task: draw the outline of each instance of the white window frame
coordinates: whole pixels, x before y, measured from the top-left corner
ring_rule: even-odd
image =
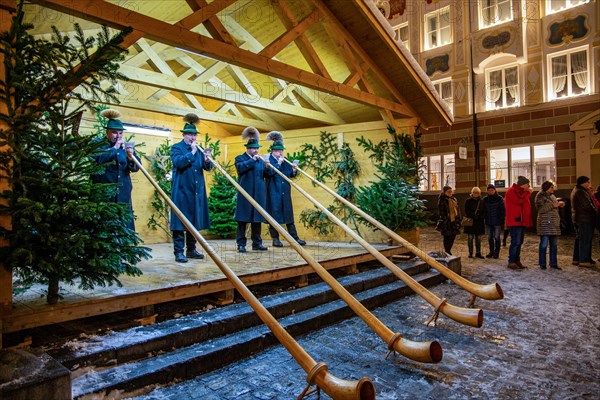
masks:
[[[491,151],[505,150],[507,154],[507,177],[502,176],[502,179],[506,181],[505,188],[500,188],[505,190],[511,187],[516,181],[518,174],[513,174],[512,149],[525,147],[529,147],[529,165],[527,168],[528,172],[519,174],[530,179],[530,186],[533,188],[540,188],[542,183],[547,180],[551,180],[555,181],[557,175],[556,142],[542,142],[544,143],[524,144],[518,144],[510,146],[494,147],[487,148],[488,166],[488,171],[490,182],[495,184],[496,178],[495,174],[492,176],[492,169],[499,169],[492,164]],[[533,173],[537,173],[536,166],[539,162],[540,157],[535,155],[535,148],[550,145],[554,147],[554,153],[552,162],[554,170],[550,172],[550,176],[544,176],[544,179],[537,179],[537,175],[533,177]]]
[[[394,32],[395,33],[394,38],[396,41],[400,41],[404,44],[406,48],[410,50],[410,33],[408,30],[408,22],[398,25],[393,28]],[[401,40],[401,30],[404,29],[405,27],[407,31],[407,35],[408,39],[405,41]]]
[[[479,6],[479,28],[482,29],[490,27],[497,25],[513,20],[512,0],[479,0],[478,4]],[[490,22],[489,17],[484,15],[484,10],[487,8],[492,9],[495,16],[494,20]],[[500,15],[502,12],[501,4],[508,4],[509,11],[508,16],[504,16]],[[489,2],[494,4],[489,5],[485,4]]]
[[[450,15],[450,7],[448,6],[424,15],[424,31],[423,40],[424,50],[428,50],[453,43],[452,26]],[[442,43],[442,32],[448,30],[448,38],[447,42]],[[429,30],[429,21],[435,19],[435,30]],[[435,34],[436,42],[435,46],[432,44],[432,34]],[[448,24],[442,27],[442,22]]]
[[[547,97],[548,101],[559,99],[575,97],[582,95],[586,95],[591,93],[592,76],[592,72],[590,68],[590,53],[588,45],[576,48],[550,54],[547,55],[547,74],[548,78]],[[587,88],[582,92],[573,94],[573,80],[575,75],[572,71],[572,62],[573,60],[571,56],[576,53],[583,52],[581,51],[586,51],[587,77]],[[566,79],[565,85],[567,89],[567,94],[559,97],[555,95],[554,84],[553,61],[555,58],[565,56],[567,61],[566,76],[571,79]]]
[[[419,184],[419,190],[423,192],[440,192],[446,184],[455,188],[456,180],[456,157],[455,153],[442,153],[440,154],[433,154],[424,156],[419,159],[420,164],[422,167],[419,172],[420,181]],[[433,180],[430,173],[431,158],[440,157],[440,170],[439,172],[440,180],[435,182],[438,188],[433,188]],[[447,171],[447,166],[451,164],[453,167],[451,171]],[[453,159],[446,164],[445,159]]]
[[[450,78],[446,78],[448,79],[443,79],[435,81],[432,82],[435,88],[439,95],[446,104],[447,104],[453,114],[453,92],[452,79]],[[442,86],[446,84],[449,84],[450,91],[449,96],[444,97],[442,87]]]
[[[485,70],[486,94],[486,110],[492,110],[516,107],[520,106],[520,102],[521,96],[519,83],[520,79],[519,74],[519,67],[517,63],[512,63],[510,64],[505,64],[501,66],[490,68]],[[507,94],[508,88],[506,84],[506,78],[507,70],[511,69],[516,67],[516,74],[517,80],[516,85],[516,90],[515,103],[508,105],[507,102]],[[502,105],[497,107],[496,102],[499,100],[491,101],[495,96],[491,91],[492,89],[490,75],[498,71],[502,71],[501,76],[502,86],[500,96],[502,99]]]
[[[546,15],[548,15],[564,11],[565,10],[578,6],[582,4],[585,4],[590,2],[590,0],[561,0],[563,1],[560,1],[565,3],[563,7],[553,9],[552,3],[557,1],[555,0],[547,0],[545,1],[546,7]]]

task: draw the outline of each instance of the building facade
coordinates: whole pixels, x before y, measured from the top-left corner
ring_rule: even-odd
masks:
[[[426,72],[444,101],[450,106],[455,118],[453,126],[428,127],[422,134],[424,172],[421,188],[425,196],[434,199],[446,184],[455,187],[459,194],[467,194],[473,186],[484,187],[494,182],[501,192],[511,186],[520,174],[529,177],[535,191],[546,180],[553,180],[561,190],[571,190],[578,175],[591,176],[593,185],[600,185],[600,104],[599,85],[600,67],[599,6],[597,0],[449,0],[375,1],[394,29],[397,39],[403,42]]]

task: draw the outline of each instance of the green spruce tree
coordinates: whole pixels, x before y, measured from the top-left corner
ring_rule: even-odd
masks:
[[[98,285],[120,284],[117,277],[122,274],[138,275],[142,272],[135,266],[141,259],[149,257],[148,249],[140,246],[141,240],[136,233],[125,227],[130,215],[125,206],[109,201],[115,188],[110,185],[93,185],[89,177],[103,170],[90,158],[100,147],[91,135],[78,135],[76,118],[85,107],[91,108],[91,101],[102,99],[115,101],[113,85],[104,90],[99,81],[106,79],[113,83],[122,76],[118,73],[118,61],[123,59],[123,50],[119,46],[128,30],[111,37],[106,27],[94,38],[85,38],[79,25],[75,25],[75,36],[73,40],[54,29],[51,40],[35,39],[28,31],[33,27],[23,23],[22,3],[20,3],[10,31],[0,34],[0,51],[4,54],[5,80],[0,83],[0,96],[8,111],[0,116],[9,128],[0,131],[0,172],[11,188],[1,194],[10,203],[0,211],[11,216],[12,228],[0,230],[0,234],[8,240],[9,245],[0,249],[0,255],[24,285],[39,283],[48,284],[47,302],[53,304],[59,300],[59,281],[78,285],[85,290]]]
[[[210,189],[208,201],[208,206],[210,218],[210,227],[207,232],[223,237],[227,237],[236,232],[237,224],[233,218],[236,206],[237,190],[229,180],[221,173],[218,171],[213,174],[214,182]],[[222,167],[231,175],[232,166],[228,164]]]

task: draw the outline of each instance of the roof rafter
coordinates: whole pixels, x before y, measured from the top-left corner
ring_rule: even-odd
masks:
[[[143,33],[148,38],[221,60],[229,62],[265,74],[274,76],[344,98],[361,103],[389,110],[406,116],[415,116],[414,110],[404,104],[355,89],[344,84],[281,62],[262,56],[196,33],[177,25],[172,25],[151,17],[136,12],[105,1],[99,1],[83,0],[75,2],[68,0],[30,0],[34,3],[69,14],[109,25],[118,29],[122,29],[128,26]],[[322,8],[327,9],[319,0],[312,1]],[[328,13],[329,18],[335,17]]]

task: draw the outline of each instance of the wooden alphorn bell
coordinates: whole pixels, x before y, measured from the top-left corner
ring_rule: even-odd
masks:
[[[297,243],[287,231],[278,223],[215,161],[211,158],[213,164],[255,208],[285,239],[313,269],[351,309],[377,333],[388,346],[388,355],[392,352],[397,352],[410,359],[421,362],[434,363],[441,361],[443,354],[442,346],[436,341],[426,342],[418,342],[407,340],[399,333],[394,333],[355,298],[320,264],[301,246]]]
[[[294,182],[289,179],[275,167],[269,164],[270,167],[314,204],[334,222],[359,243],[380,262],[418,294],[434,307],[434,314],[427,323],[436,322],[439,312],[456,321],[474,327],[481,327],[483,320],[483,311],[479,309],[465,308],[459,307],[449,304],[445,298],[441,299],[424,287],[386,257],[345,224],[325,207],[321,204]]]
[[[317,363],[278,322],[274,316],[267,310],[246,286],[235,274],[226,263],[222,261],[217,253],[183,214],[149,174],[139,161],[133,157],[134,162],[162,197],[169,205],[180,220],[231,283],[267,326],[278,340],[294,358],[307,374],[307,386],[298,398],[298,400],[319,389],[310,387],[314,384],[334,399],[355,400],[370,400],[375,399],[375,389],[373,383],[368,377],[364,377],[357,381],[350,381],[337,378],[328,372],[326,363],[321,362]]]
[[[384,225],[355,205],[337,193],[321,182],[317,180],[304,171],[298,168],[301,173],[326,191],[366,220],[375,226],[395,241],[406,247],[414,254],[418,256],[443,275],[455,283],[460,287],[472,294],[472,298],[469,304],[469,307],[474,304],[476,297],[488,300],[498,300],[504,298],[503,290],[498,283],[483,285],[471,282],[442,264],[438,261]],[[289,160],[285,159],[287,163],[292,164]]]

